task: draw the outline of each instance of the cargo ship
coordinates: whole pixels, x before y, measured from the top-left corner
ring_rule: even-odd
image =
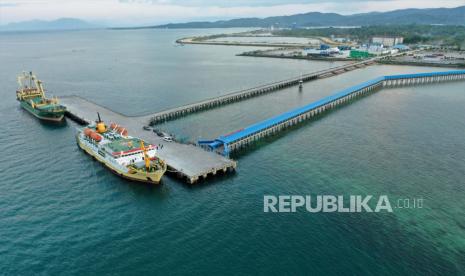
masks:
[[[167,169],[166,163],[157,156],[157,147],[153,145],[146,143],[141,139],[129,136],[128,132],[125,128],[114,123],[111,123],[109,129],[100,118],[98,113],[98,120],[85,128],[79,129],[76,138],[79,147],[113,172],[119,176],[129,180],[154,184],[158,184]]]
[[[57,98],[46,98],[42,83],[32,72],[28,73],[24,72],[17,77],[19,87],[16,93],[17,99],[20,103],[22,107],[33,115],[41,120],[48,121],[59,122],[63,120],[66,111],[65,107],[59,104]]]

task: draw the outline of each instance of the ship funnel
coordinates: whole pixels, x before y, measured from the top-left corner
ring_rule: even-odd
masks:
[[[106,127],[104,123],[101,119],[99,112],[97,112],[98,117],[97,126],[96,124],[96,129],[98,133],[102,133],[106,132]]]

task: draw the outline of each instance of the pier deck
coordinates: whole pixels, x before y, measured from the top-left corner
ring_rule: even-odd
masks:
[[[386,56],[379,56],[364,60],[352,62],[350,63],[318,71],[311,72],[287,79],[261,85],[251,88],[226,94],[221,96],[212,98],[189,104],[161,111],[145,116],[147,120],[149,120],[151,125],[156,125],[156,124],[171,120],[194,113],[237,102],[283,89],[289,87],[298,85],[302,82],[306,82],[322,78],[332,77],[350,71],[365,67],[374,64],[380,60],[390,57],[395,57],[417,52],[418,50],[409,51],[393,54]]]
[[[150,121],[150,124],[153,125],[178,118],[193,113],[206,110],[244,100],[276,91],[289,87],[298,85],[300,81],[305,82],[315,80],[319,78],[324,78],[338,75],[343,73],[374,64],[378,58],[372,58],[370,59],[354,62],[318,71],[308,73],[287,79],[265,84],[259,86],[230,93],[220,96],[185,105],[161,111],[151,114],[145,116],[146,120]]]
[[[224,173],[235,170],[236,166],[236,161],[230,159],[215,153],[206,151],[200,147],[174,142],[165,142],[153,132],[144,130],[142,127],[148,123],[144,117],[130,117],[116,112],[80,97],[76,96],[61,97],[61,103],[67,107],[67,116],[80,123],[89,123],[95,120],[97,112],[99,112],[103,120],[108,123],[113,122],[123,126],[128,129],[129,135],[141,138],[150,143],[156,145],[163,145],[163,148],[159,150],[159,156],[167,163],[169,172],[170,172],[192,184],[200,180],[219,173]]]

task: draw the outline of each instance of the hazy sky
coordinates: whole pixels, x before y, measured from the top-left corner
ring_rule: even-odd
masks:
[[[465,0],[332,0],[328,1],[316,0],[226,0],[0,0],[0,25],[13,22],[36,19],[50,20],[65,17],[73,17],[115,26],[124,25],[138,25],[188,21],[195,20],[212,20],[242,17],[262,17],[278,15],[285,15],[315,11],[348,14],[375,11],[383,11],[406,8],[454,7],[465,4]]]

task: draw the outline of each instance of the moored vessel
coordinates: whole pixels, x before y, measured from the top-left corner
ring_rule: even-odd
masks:
[[[24,72],[17,77],[19,87],[16,93],[17,99],[23,108],[36,117],[41,120],[48,121],[59,122],[63,120],[66,110],[64,106],[59,104],[57,98],[47,98],[41,81],[31,72],[28,73]]]
[[[79,147],[113,172],[119,176],[130,180],[154,184],[158,184],[166,171],[167,167],[166,163],[157,156],[157,147],[153,145],[149,144],[138,138],[129,136],[126,129],[112,122],[108,128],[98,114],[98,121],[94,124],[82,129],[79,129],[76,138]]]

